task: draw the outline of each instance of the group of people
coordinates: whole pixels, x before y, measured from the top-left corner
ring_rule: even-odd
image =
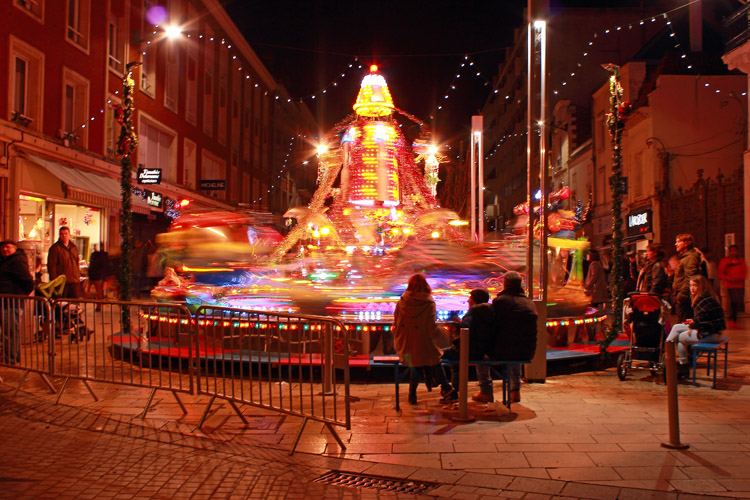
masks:
[[[689,371],[689,346],[698,342],[715,342],[719,340],[721,331],[727,327],[724,313],[716,288],[708,276],[710,265],[702,252],[695,247],[692,234],[684,233],[676,236],[675,243],[676,253],[665,263],[665,251],[661,244],[654,243],[648,244],[645,265],[639,270],[634,255],[630,255],[623,269],[624,294],[634,291],[659,295],[671,304],[676,321],[667,337],[667,341],[678,342],[679,374],[684,377]],[[730,245],[726,256],[719,262],[717,275],[727,293],[729,305],[728,321],[730,326],[736,326],[738,313],[743,308],[745,280],[748,272],[746,262],[740,257],[737,245]],[[609,300],[609,291],[605,274],[596,251],[591,251],[589,255],[590,264],[584,287],[594,305],[602,305]]]
[[[482,289],[472,290],[467,298],[469,309],[460,322],[460,326],[469,329],[469,358],[473,360],[529,360],[533,357],[536,346],[537,328],[537,313],[534,303],[524,294],[521,275],[512,271],[505,274],[503,289],[491,303],[489,291]],[[458,370],[452,368],[451,381],[447,378],[441,364],[443,359],[454,361],[458,359],[459,341],[454,339],[453,345],[443,351],[434,342],[444,333],[436,322],[436,306],[431,294],[431,289],[423,274],[415,274],[409,278],[407,288],[395,307],[393,334],[395,347],[402,363],[410,367],[410,377],[408,401],[412,404],[417,404],[417,387],[423,378],[428,386],[439,385],[441,389],[441,403],[449,403],[458,400]],[[480,392],[472,397],[475,401],[488,403],[494,401],[493,386],[489,365],[476,365]],[[520,369],[511,372],[510,398],[514,402],[520,401]]]

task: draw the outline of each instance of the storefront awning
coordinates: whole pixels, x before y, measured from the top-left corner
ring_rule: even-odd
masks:
[[[24,156],[30,161],[42,167],[59,179],[67,186],[67,198],[87,204],[111,208],[120,210],[121,205],[121,195],[120,184],[117,180],[90,172],[84,172],[70,167],[58,162],[46,159],[36,155],[25,153]],[[151,209],[140,197],[132,196],[132,212],[149,214]]]

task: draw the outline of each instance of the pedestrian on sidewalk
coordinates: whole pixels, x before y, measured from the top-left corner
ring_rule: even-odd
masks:
[[[27,257],[23,250],[18,249],[16,242],[8,240],[0,243],[0,294],[17,295],[29,295],[34,288],[34,280],[29,270]],[[0,334],[2,338],[2,362],[11,365],[20,362],[20,345],[21,337],[19,329],[21,325],[20,321],[23,303],[19,303],[18,299],[4,298],[0,300]]]
[[[431,294],[431,289],[423,274],[415,274],[409,278],[406,290],[398,302],[394,311],[394,324],[393,329],[394,343],[401,362],[410,368],[410,379],[408,400],[410,404],[417,404],[416,390],[423,373],[427,384],[431,389],[433,380],[441,386],[441,396],[445,397],[451,394],[454,389],[449,383],[441,366],[441,352],[433,341],[442,334],[436,322],[436,306]]]
[[[639,292],[650,293],[661,295],[665,293],[667,286],[667,275],[663,261],[665,254],[663,247],[657,243],[651,243],[647,246],[646,257],[647,262],[638,275],[636,290]]]
[[[90,285],[94,286],[97,300],[103,300],[104,294],[104,282],[109,274],[109,268],[110,266],[108,253],[104,249],[103,241],[99,246],[94,246],[95,250],[91,255],[88,270],[88,277]],[[101,311],[101,304],[96,304],[95,311]]]
[[[80,297],[80,285],[79,254],[76,245],[71,241],[70,234],[70,229],[66,226],[61,226],[59,230],[59,239],[49,249],[47,265],[50,282],[61,275],[65,275],[66,279],[65,286],[62,294],[62,298],[71,298],[76,299]]]
[[[534,357],[537,340],[537,310],[532,300],[527,297],[522,286],[522,276],[514,271],[509,271],[504,276],[503,290],[497,295],[492,304],[495,316],[494,331],[495,336],[493,348],[490,354],[490,359],[513,361],[529,361]],[[511,367],[510,388],[510,396],[511,402],[520,402],[521,375],[520,366]],[[481,376],[489,378],[489,369]],[[480,379],[480,386],[487,381]]]
[[[489,304],[490,296],[489,291],[482,289],[475,289],[470,292],[468,300],[469,309],[458,324],[459,328],[469,328],[469,360],[489,359],[486,355],[492,350],[494,343],[494,312],[491,304]],[[489,367],[485,365],[476,365],[476,371],[481,393],[473,397],[474,401],[487,402],[494,401],[491,378],[489,372]],[[459,375],[458,366],[452,365],[451,370],[451,384],[456,390],[441,400],[442,403],[448,403],[458,399]],[[442,358],[457,362],[460,358],[460,338],[453,340],[453,346],[444,350]]]
[[[682,323],[674,324],[666,340],[670,342],[679,342],[677,348],[679,361],[678,376],[682,378],[689,374],[690,366],[688,359],[688,350],[689,346],[699,342],[719,342],[720,334],[726,327],[723,310],[708,279],[701,275],[697,275],[689,278],[689,286],[693,316]]]
[[[684,233],[676,235],[675,247],[678,253],[679,260],[675,271],[672,288],[673,298],[673,306],[680,322],[684,322],[688,319],[693,317],[693,312],[691,304],[690,280],[692,276],[696,276],[700,274],[701,255],[693,245],[693,235]]]
[[[743,258],[740,257],[739,250],[737,245],[730,245],[728,249],[728,255],[721,259],[718,270],[718,276],[721,281],[722,285],[727,291],[730,304],[729,326],[733,328],[737,327],[737,318],[738,312],[744,307],[744,294],[745,282],[748,272],[747,266]]]
[[[597,307],[604,307],[609,298],[609,292],[606,274],[600,260],[600,255],[598,251],[594,249],[590,249],[587,257],[589,264],[587,273],[584,284],[584,292],[590,298],[592,306]]]

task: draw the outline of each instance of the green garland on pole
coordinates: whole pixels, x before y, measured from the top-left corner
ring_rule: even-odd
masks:
[[[608,64],[603,67],[612,73],[609,80],[610,100],[610,112],[607,116],[607,123],[611,137],[612,153],[612,175],[610,179],[610,186],[612,193],[612,265],[610,273],[610,279],[613,317],[611,330],[605,332],[604,336],[600,343],[600,348],[603,354],[606,353],[606,349],[619,334],[622,330],[622,314],[623,302],[622,241],[621,218],[623,189],[621,141],[625,125],[625,120],[631,109],[629,101],[623,101],[623,90],[620,83],[619,66]]]
[[[122,205],[120,217],[121,255],[119,281],[121,301],[129,301],[131,297],[130,285],[132,272],[130,258],[131,251],[133,247],[132,218],[132,193],[131,189],[132,165],[131,154],[137,144],[137,135],[134,130],[132,120],[134,109],[134,81],[132,75],[133,68],[142,63],[127,63],[126,73],[123,79],[123,106],[118,120],[121,125],[120,135],[118,141],[118,152],[121,156],[121,189]],[[129,334],[131,330],[129,307],[121,308],[122,330],[124,334]]]

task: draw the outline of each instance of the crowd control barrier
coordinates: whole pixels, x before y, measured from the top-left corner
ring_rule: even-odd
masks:
[[[239,403],[303,417],[303,421],[288,453],[292,454],[308,421],[315,420],[324,423],[341,447],[345,447],[333,426],[342,426],[350,430],[349,365],[349,338],[347,330],[340,321],[328,317],[203,306],[198,309],[195,317],[198,331],[196,348],[205,349],[198,358],[201,364],[196,385],[198,393],[211,396],[201,421],[201,426],[214,400],[220,398],[228,401],[242,420],[247,421],[234,404]],[[339,382],[338,372],[343,373]]]
[[[202,427],[215,400],[225,399],[243,421],[248,422],[237,405],[243,404],[301,417],[302,423],[289,453],[293,454],[308,420],[320,421],[327,427],[341,447],[345,447],[333,426],[350,428],[349,332],[337,319],[325,317],[203,306],[193,315],[183,304],[142,301],[127,302],[0,295],[0,365],[25,371],[16,391],[21,388],[30,373],[37,373],[59,400],[71,380],[80,380],[95,400],[100,400],[89,382],[116,384],[152,389],[141,417],[146,416],[157,390],[171,391],[183,412],[188,413],[179,394],[205,395],[210,397],[198,426]],[[52,377],[64,379],[58,390]]]

